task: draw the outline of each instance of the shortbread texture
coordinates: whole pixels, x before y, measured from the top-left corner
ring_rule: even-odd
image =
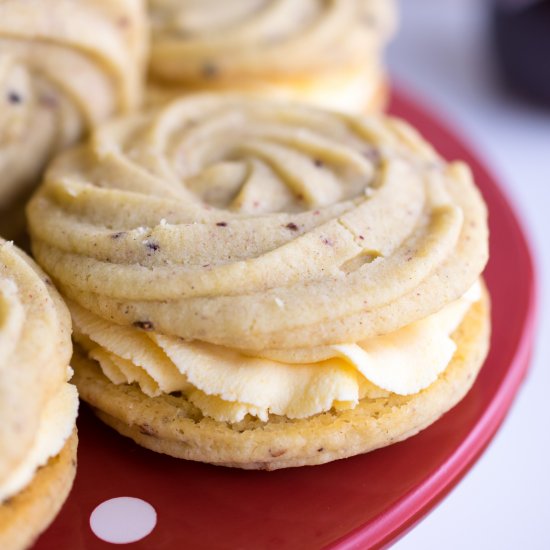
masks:
[[[425,317],[462,296],[476,281],[488,258],[486,208],[465,164],[445,163],[409,125],[395,118],[348,116],[292,104],[245,99],[223,95],[202,95],[174,102],[158,110],[124,118],[101,128],[86,144],[56,159],[27,209],[35,257],[58,284],[64,294],[88,310],[112,322],[248,351],[305,348],[358,341],[393,331]]]
[[[396,26],[396,8],[393,0],[309,0],[297,2],[286,0],[231,0],[222,3],[210,0],[150,0],[149,7],[152,35],[152,46],[149,77],[154,97],[160,98],[169,94],[204,90],[218,90],[248,92],[282,99],[307,101],[320,106],[354,112],[380,108],[385,101],[386,91],[383,51]]]
[[[78,438],[75,430],[59,454],[51,458],[36,474],[32,482],[22,491],[0,506],[0,547],[4,550],[23,550],[31,547],[41,533],[45,531],[59,512],[68,496],[73,484],[76,474]]]
[[[25,456],[35,438],[44,405],[67,379],[67,369],[72,355],[71,334],[71,320],[67,309],[47,276],[26,256],[10,243],[0,240],[0,419],[0,485]]]
[[[144,5],[141,0],[24,0],[1,0],[0,5],[0,151],[0,211],[11,215],[32,185],[36,184],[48,160],[57,152],[78,139],[96,125],[117,113],[128,112],[139,104],[142,92],[148,38]],[[0,224],[4,237],[11,229],[8,224]]]
[[[443,160],[408,124],[394,117],[348,115],[299,104],[233,95],[208,93],[184,97],[137,115],[122,118],[100,128],[87,143],[58,157],[28,207],[33,253],[66,297],[73,316],[77,346],[74,363],[79,391],[103,420],[144,446],[178,457],[246,468],[276,468],[320,463],[371,450],[417,433],[457,403],[471,386],[487,353],[489,329],[489,299],[480,277],[488,257],[487,209],[466,165]]]
[[[76,458],[76,431],[75,422],[78,403],[75,387],[66,382],[71,375],[69,364],[72,352],[70,315],[64,303],[47,275],[28,257],[11,243],[0,239],[0,548],[12,550],[26,547],[52,520],[66,498],[74,477]]]

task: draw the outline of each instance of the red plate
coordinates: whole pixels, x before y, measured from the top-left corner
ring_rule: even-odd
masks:
[[[129,496],[141,498],[153,505],[158,515],[158,523],[150,535],[130,546],[137,549],[171,550],[176,548],[245,550],[270,549],[284,550],[374,548],[386,545],[411,527],[448,493],[467,471],[491,440],[509,408],[527,368],[534,330],[535,274],[528,244],[513,209],[489,173],[469,148],[429,114],[399,93],[393,100],[391,111],[412,122],[447,159],[463,159],[470,164],[490,209],[491,241],[491,258],[486,274],[493,302],[493,333],[491,353],[473,389],[457,407],[421,434],[404,442],[365,455],[320,466],[267,472],[246,472],[182,461],[146,451],[102,425],[83,406],[79,421],[80,441],[78,474],[71,496],[56,521],[37,543],[36,549],[106,549],[114,546],[99,539],[91,532],[89,516],[97,505],[112,497]]]

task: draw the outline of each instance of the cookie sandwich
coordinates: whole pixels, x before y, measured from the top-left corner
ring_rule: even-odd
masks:
[[[178,457],[236,467],[270,469],[321,463],[365,452],[416,434],[457,403],[471,387],[487,352],[490,320],[488,296],[480,276],[488,258],[486,208],[467,167],[460,162],[446,163],[408,124],[394,118],[344,115],[295,104],[210,94],[180,99],[157,110],[116,120],[97,131],[88,143],[57,158],[27,209],[34,255],[61,288],[72,312],[77,348],[73,363],[78,391],[102,420],[145,447]]]
[[[116,113],[126,112],[138,104],[141,92],[147,37],[144,7],[141,0],[113,0],[108,2],[100,0],[1,0],[0,6],[0,187],[0,234],[11,237],[17,234],[23,227],[23,206],[33,185],[37,183],[48,160],[57,152],[78,139],[92,127]]]
[[[77,435],[75,423],[78,406],[77,388],[67,382],[72,373],[69,364],[72,350],[70,314],[50,281],[33,261],[9,242],[0,240],[0,547],[4,550],[16,550],[29,547],[35,539],[52,521],[64,502],[72,486],[76,468]]]
[[[257,94],[268,97],[309,102],[316,105],[356,113],[381,109],[386,103],[388,91],[383,61],[383,51],[395,28],[395,5],[393,0],[310,0],[297,2],[289,0],[232,0],[221,3],[214,0],[150,0],[149,7],[152,35],[152,48],[149,70],[151,85],[150,101],[157,100],[186,92],[209,91],[228,91]]]

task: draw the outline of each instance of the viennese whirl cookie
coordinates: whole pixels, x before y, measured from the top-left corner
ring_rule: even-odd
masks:
[[[69,313],[48,277],[26,256],[10,243],[0,240],[0,547],[7,550],[27,548],[54,518],[67,496],[75,476],[77,439],[75,423],[78,405],[78,399],[76,387],[66,382],[71,375],[69,364],[72,348],[70,336],[71,326]]]
[[[387,101],[387,87],[382,58],[384,48],[395,28],[396,10],[394,0],[310,0],[303,2],[292,2],[285,0],[227,0],[223,3],[203,0],[150,0],[149,7],[152,35],[152,46],[150,66],[151,100],[177,94],[208,90],[247,92],[273,98],[304,101],[320,106],[355,113],[379,110]]]
[[[32,186],[36,184],[47,161],[58,151],[77,140],[92,127],[116,113],[125,112],[137,105],[141,94],[145,51],[148,45],[143,4],[140,0],[113,0],[109,2],[97,0],[48,0],[3,0],[0,4],[0,152],[0,235],[12,237],[21,230],[23,223],[23,204]]]
[[[110,425],[144,445],[176,456],[241,467],[270,468],[318,463],[371,450],[417,432],[453,406],[470,387],[487,351],[489,327],[488,297],[479,278],[487,259],[486,209],[465,165],[445,162],[404,122],[391,118],[346,116],[297,105],[204,94],[180,100],[158,110],[113,122],[97,132],[89,143],[62,156],[54,163],[28,209],[34,254],[69,299],[79,350],[75,358],[76,380],[82,395]]]

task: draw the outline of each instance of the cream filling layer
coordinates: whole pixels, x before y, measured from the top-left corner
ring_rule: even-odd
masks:
[[[38,468],[45,465],[49,459],[60,453],[74,428],[78,410],[78,394],[75,386],[65,382],[51,398],[44,408],[35,440],[31,448],[25,458],[12,473],[8,480],[0,486],[0,503],[6,499],[13,496],[30,484]]]
[[[433,315],[404,327],[396,332],[357,343],[329,346],[329,358],[314,363],[282,362],[271,359],[247,356],[235,350],[200,342],[190,342],[177,338],[110,323],[73,304],[69,304],[73,317],[76,340],[87,350],[89,357],[97,361],[106,377],[114,384],[137,384],[145,394],[151,397],[181,391],[205,415],[220,421],[239,422],[248,414],[266,422],[270,413],[291,418],[305,418],[335,408],[354,408],[363,397],[375,398],[393,393],[407,395],[416,393],[432,384],[448,365],[457,349],[451,337],[473,303],[481,298],[481,287],[478,282],[465,295]],[[320,354],[326,356],[326,348]]]

